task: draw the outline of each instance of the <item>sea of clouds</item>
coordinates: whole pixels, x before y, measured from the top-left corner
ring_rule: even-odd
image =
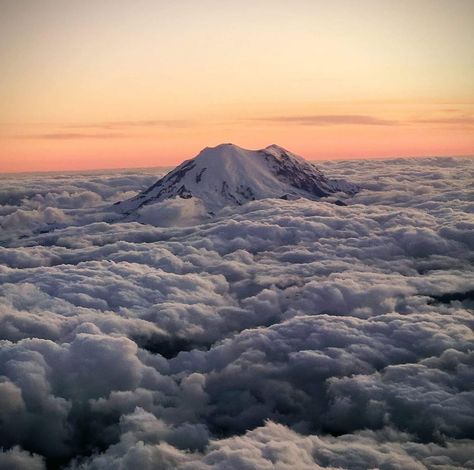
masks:
[[[329,162],[318,165],[328,176],[356,182],[363,189],[343,207],[328,201],[258,200],[237,208],[226,208],[210,219],[194,201],[177,200],[149,207],[135,217],[118,217],[112,204],[154,183],[163,170],[147,170],[61,174],[7,175],[0,177],[0,416],[0,469],[76,469],[296,470],[317,469],[448,470],[474,468],[474,160],[464,157]]]

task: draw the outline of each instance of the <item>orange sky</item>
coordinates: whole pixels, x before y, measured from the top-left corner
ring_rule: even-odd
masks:
[[[0,1],[0,172],[170,165],[195,155],[201,148],[229,141],[248,148],[260,148],[274,142],[310,159],[386,156],[455,155],[474,155],[474,2],[470,0],[285,0],[221,1],[211,0],[84,0],[71,2],[60,0],[4,0]]]

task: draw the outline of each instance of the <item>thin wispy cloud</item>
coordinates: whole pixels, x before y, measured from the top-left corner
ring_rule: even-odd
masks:
[[[393,126],[399,124],[399,122],[394,120],[384,119],[372,116],[366,115],[341,114],[339,115],[317,115],[295,116],[286,116],[264,117],[256,118],[257,121],[273,123],[284,123],[301,125],[322,126],[353,125],[386,126]]]
[[[420,118],[412,119],[401,119],[397,120],[380,118],[375,116],[365,115],[340,114],[336,115],[299,115],[260,117],[251,120],[269,123],[281,123],[310,126],[328,126],[351,125],[374,126],[401,126],[426,124],[445,125],[450,126],[469,127],[474,125],[474,117],[465,115],[446,117]],[[450,110],[450,112],[455,112],[458,110]]]
[[[94,140],[119,139],[136,136],[141,129],[145,133],[150,133],[158,129],[182,129],[191,128],[204,123],[195,120],[175,119],[154,119],[150,120],[130,120],[59,124],[49,123],[39,123],[34,125],[39,132],[34,132],[27,134],[7,134],[6,137],[15,139],[60,141],[73,140]],[[258,122],[269,125],[276,124],[284,124],[298,126],[317,126],[321,127],[340,126],[378,126],[382,127],[407,126],[439,126],[453,128],[471,128],[474,124],[474,116],[462,114],[456,116],[451,114],[458,110],[450,108],[448,117],[408,117],[397,119],[386,119],[371,115],[355,114],[327,114],[265,116],[232,120],[226,119],[207,121],[212,122],[214,126],[225,125],[230,123],[244,125],[250,122]]]
[[[44,132],[35,132],[28,134],[16,134],[11,137],[18,139],[49,140],[108,139],[118,139],[136,135],[136,131],[141,129],[174,128],[185,128],[193,125],[195,121],[185,120],[129,120],[127,121],[112,121],[81,123],[73,123],[61,125],[49,123],[37,124]]]
[[[458,116],[456,117],[440,118],[436,118],[418,119],[412,122],[422,124],[439,124],[445,125],[468,126],[474,126],[474,116]]]
[[[184,128],[195,124],[196,121],[179,119],[156,119],[152,120],[135,120],[113,121],[67,124],[61,127],[71,129],[107,129],[111,130],[116,129],[139,128],[155,127],[172,128]]]
[[[123,133],[82,133],[60,132],[54,133],[44,133],[32,134],[20,136],[15,136],[22,139],[55,140],[65,140],[88,139],[108,139],[123,138],[128,136]]]

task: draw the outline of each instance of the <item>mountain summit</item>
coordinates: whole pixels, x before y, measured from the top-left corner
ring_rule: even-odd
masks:
[[[314,200],[340,192],[353,195],[358,190],[357,186],[342,180],[330,180],[312,164],[300,157],[276,145],[272,145],[260,150],[247,150],[232,144],[222,144],[215,147],[206,147],[194,158],[184,162],[147,189],[130,199],[116,204],[123,213],[129,214],[144,206],[176,197],[187,199],[196,198],[200,200],[208,211],[212,212],[228,205],[241,205],[249,201],[266,198],[274,198],[293,199],[301,197]]]

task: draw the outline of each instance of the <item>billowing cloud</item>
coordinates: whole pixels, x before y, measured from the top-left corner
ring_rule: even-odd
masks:
[[[363,190],[340,207],[330,198],[319,201],[262,200],[223,210],[211,217],[193,200],[171,200],[133,216],[119,217],[112,204],[150,185],[159,176],[155,170],[3,177],[0,192],[0,421],[9,425],[0,429],[0,468],[71,468],[286,469],[441,469],[474,468],[472,452],[474,433],[473,349],[474,222],[473,161],[468,159],[435,158],[376,161],[329,162],[321,165],[329,177],[351,179]]]
[[[41,456],[29,453],[16,446],[8,450],[0,450],[0,470],[44,470],[45,468],[44,460]]]

